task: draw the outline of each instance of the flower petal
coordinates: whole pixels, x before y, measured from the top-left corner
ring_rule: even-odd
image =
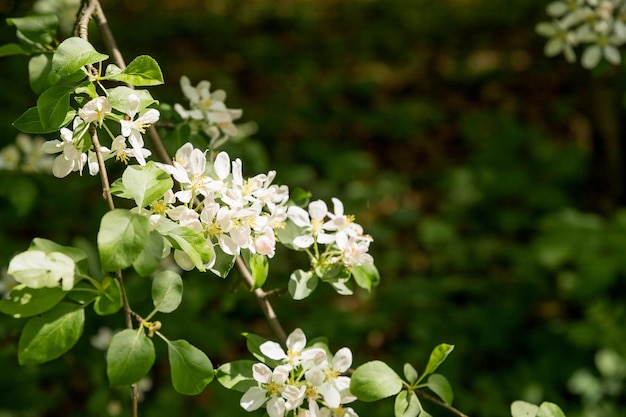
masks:
[[[258,409],[265,403],[266,399],[266,395],[267,391],[262,388],[258,387],[250,387],[244,394],[240,399],[240,403],[241,407],[250,412]]]
[[[259,348],[262,354],[271,359],[277,360],[281,360],[287,358],[287,356],[285,352],[279,344],[272,341],[268,341],[262,344],[261,344]]]
[[[297,328],[287,337],[286,344],[288,348],[292,351],[297,352],[301,352],[306,345],[306,337],[303,331],[299,328]]]
[[[223,151],[218,154],[214,162],[214,171],[216,175],[217,175],[219,179],[223,180],[229,175],[230,171],[230,159],[227,153]]]

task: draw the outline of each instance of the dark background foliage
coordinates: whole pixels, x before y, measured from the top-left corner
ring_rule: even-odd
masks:
[[[316,198],[340,197],[374,239],[372,250],[383,281],[374,293],[343,297],[320,287],[308,301],[294,302],[283,296],[275,304],[286,329],[303,328],[309,337],[328,336],[331,348],[352,347],[356,366],[371,359],[384,359],[400,372],[405,361],[422,370],[432,348],[443,341],[457,346],[441,369],[455,388],[455,406],[471,416],[493,417],[507,415],[510,402],[517,399],[557,401],[569,415],[580,415],[584,402],[566,388],[569,377],[584,367],[597,375],[592,358],[599,349],[609,348],[626,358],[624,321],[626,218],[623,211],[622,70],[604,66],[591,73],[543,55],[543,40],[533,32],[536,22],[546,20],[543,0],[370,0],[340,1],[232,0],[143,1],[111,0],[102,4],[126,59],[145,53],[159,61],[167,83],[151,91],[164,103],[184,102],[177,85],[181,75],[188,75],[194,84],[203,79],[228,92],[228,106],[245,110],[242,121],[255,121],[259,128],[250,138],[227,146],[230,154],[244,157],[244,169],[250,174],[276,168],[281,183],[310,190]],[[89,340],[102,327],[123,328],[122,318],[90,315],[83,338],[72,352],[42,367],[18,366],[15,351],[22,321],[0,317],[0,416],[111,415],[119,400],[125,414],[127,391],[107,389],[103,352],[93,349]],[[97,178],[74,175],[62,181],[40,174],[27,176],[0,170],[0,265],[4,265],[36,235],[93,250],[99,220],[105,209]],[[185,307],[163,318],[163,332],[172,339],[185,338],[206,351],[216,365],[247,356],[242,331],[272,336],[253,298],[235,285],[235,277],[223,281],[215,277],[190,274],[185,277]],[[198,397],[182,397],[171,390],[163,346],[141,409],[143,415],[247,415],[238,405],[239,394],[228,392],[214,382]],[[0,64],[0,146],[14,142],[17,132],[10,124],[37,99],[28,89],[25,58],[3,58]],[[289,273],[307,260],[281,252],[271,267],[270,287],[283,286]],[[150,310],[147,280],[131,275],[125,280],[138,311]],[[363,416],[389,416],[393,411],[391,400],[355,408]],[[0,1],[2,16],[25,15],[32,1]],[[12,28],[0,27],[0,44],[12,41]],[[442,409],[425,404],[434,417],[448,415]],[[626,407],[619,393],[607,403]],[[95,29],[90,40],[102,51]]]

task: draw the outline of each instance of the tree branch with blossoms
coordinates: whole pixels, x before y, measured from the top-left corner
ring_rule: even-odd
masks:
[[[102,316],[123,312],[127,327],[113,335],[106,352],[106,374],[111,387],[131,386],[131,415],[138,416],[138,381],[150,373],[156,358],[153,336],[167,347],[173,389],[184,395],[198,395],[215,377],[224,387],[241,392],[240,407],[250,412],[264,407],[270,417],[309,417],[358,416],[350,404],[358,400],[368,402],[395,396],[394,413],[396,417],[427,415],[418,397],[432,400],[461,417],[465,416],[452,406],[452,390],[445,376],[435,372],[454,348],[449,344],[436,345],[421,375],[407,362],[402,377],[382,361],[370,361],[352,370],[352,352],[347,346],[333,352],[325,342],[309,343],[301,328],[286,334],[270,302],[270,293],[262,289],[269,275],[269,264],[279,249],[306,252],[309,262],[289,275],[284,292],[295,300],[306,300],[319,285],[330,285],[339,295],[352,296],[355,287],[371,292],[381,279],[368,249],[373,240],[353,216],[345,213],[342,200],[333,197],[331,209],[324,200],[296,201],[286,185],[277,185],[275,170],[245,178],[242,161],[221,149],[238,133],[237,122],[243,111],[226,107],[226,93],[204,80],[195,85],[184,75],[179,85],[189,105],[175,104],[166,121],[148,87],[164,83],[160,67],[152,57],[142,54],[126,64],[98,0],[83,0],[78,14],[73,37],[56,42],[57,17],[50,15],[9,19],[21,43],[4,49],[30,56],[31,85],[38,96],[37,103],[15,121],[14,126],[26,133],[56,135],[41,145],[41,151],[54,157],[50,172],[59,179],[85,172],[99,176],[109,211],[102,217],[96,240],[98,259],[90,259],[82,249],[35,237],[28,249],[11,258],[7,271],[20,284],[11,291],[9,299],[0,301],[0,311],[27,320],[18,345],[18,359],[21,364],[39,364],[56,359],[71,350],[82,335],[87,307]],[[227,278],[236,264],[246,289],[254,294],[271,328],[283,345],[258,335],[245,333],[248,350],[259,361],[239,360],[215,368],[205,353],[185,340],[170,340],[158,317],[182,307],[184,281],[179,271],[195,271]],[[125,289],[125,279],[148,278],[153,308],[145,312],[135,311]],[[94,18],[109,55],[100,52],[89,42],[88,24]],[[172,159],[163,143],[173,131],[180,146]],[[148,133],[161,162],[156,162],[143,140]],[[121,177],[112,180],[108,171],[113,163],[124,168]],[[162,139],[155,126],[159,122],[173,129]],[[92,277],[88,271],[97,262],[103,277]],[[125,200],[130,209],[117,208],[114,198]],[[422,391],[428,388],[438,399]]]

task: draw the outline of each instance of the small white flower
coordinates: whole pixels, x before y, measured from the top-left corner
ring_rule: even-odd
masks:
[[[56,140],[46,141],[42,146],[42,151],[49,154],[61,152],[61,154],[55,158],[52,168],[53,175],[59,178],[65,177],[71,172],[78,171],[82,174],[82,170],[87,160],[87,155],[79,151],[76,147],[73,141],[73,131],[63,127],[60,131],[61,140]],[[74,118],[73,127],[76,128],[81,122],[81,118]]]
[[[109,101],[106,97],[96,97],[88,102],[78,111],[78,115],[87,123],[96,122],[97,125],[101,126],[106,115],[112,111],[112,107]]]
[[[337,351],[330,364],[327,360],[321,365],[306,372],[305,375],[306,380],[312,385],[323,398],[327,406],[332,409],[337,408],[342,404],[350,402],[357,399],[349,392],[350,378],[346,376],[341,375],[350,369],[352,362],[352,354],[349,348],[345,347]]]
[[[140,103],[139,98],[134,94],[130,94],[128,97],[126,113],[130,120],[120,120],[121,132],[124,137],[127,137],[132,149],[131,151],[140,165],[145,165],[144,150],[144,143],[142,135],[148,127],[159,120],[160,114],[158,110],[150,108],[142,111],[138,114]]]
[[[285,385],[288,381],[291,366],[287,365],[279,365],[272,371],[266,364],[258,363],[253,366],[253,378],[261,385],[249,388],[240,399],[240,405],[247,411],[254,411],[266,404],[266,409],[270,417],[283,417],[286,411],[290,410],[298,406],[297,395],[294,398],[294,393],[292,389],[288,389],[286,400],[282,394],[288,386]]]
[[[311,348],[305,349],[306,345],[306,337],[304,333],[301,329],[297,328],[288,336],[286,341],[287,353],[278,343],[271,341],[267,341],[260,346],[260,351],[268,358],[276,360],[281,360],[295,367],[306,361],[313,361],[314,364],[319,364],[326,359],[326,354],[324,350],[320,348]]]

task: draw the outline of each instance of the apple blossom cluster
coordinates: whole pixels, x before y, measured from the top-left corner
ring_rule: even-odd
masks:
[[[354,222],[354,216],[344,214],[343,202],[336,198],[332,199],[334,212],[328,209],[326,203],[321,200],[311,202],[307,210],[289,203],[289,191],[288,186],[273,184],[277,172],[273,171],[245,179],[242,173],[243,166],[240,158],[232,161],[227,152],[222,151],[211,161],[209,152],[195,148],[188,142],[178,149],[171,165],[160,163],[155,164],[171,176],[181,186],[177,192],[168,191],[163,198],[150,206],[154,223],[163,215],[170,220],[204,234],[216,249],[230,256],[239,256],[242,250],[271,258],[275,255],[277,241],[288,244],[294,249],[308,251],[313,267],[335,265],[346,268],[373,263],[373,258],[368,252],[372,237],[364,234],[361,226]],[[195,266],[183,250],[174,250],[175,261],[184,269],[189,270]],[[336,281],[333,285],[341,293],[351,293],[342,282]],[[282,232],[289,222],[295,232],[288,236]],[[205,267],[212,268],[215,258]],[[320,250],[320,244],[326,245],[325,251]]]
[[[230,137],[236,136],[238,132],[237,128],[232,122],[241,117],[242,113],[241,109],[228,109],[225,104],[226,94],[223,90],[210,91],[211,85],[209,81],[203,80],[198,83],[196,87],[192,86],[188,77],[182,76],[180,81],[180,85],[183,93],[189,101],[189,109],[184,108],[181,104],[177,103],[174,105],[174,109],[191,127],[192,133],[203,132],[210,138],[210,149],[216,149],[221,145]]]
[[[42,152],[42,146],[44,139],[40,137],[34,137],[21,133],[16,136],[15,143],[6,146],[0,150],[0,169],[3,170],[29,172],[29,173],[44,172],[50,172],[53,164],[53,158]]]
[[[321,347],[306,347],[306,337],[302,329],[296,329],[288,337],[286,341],[287,352],[277,342],[267,341],[258,347],[264,357],[278,364],[273,370],[265,363],[257,363],[252,366],[252,375],[256,384],[248,389],[240,399],[241,407],[250,412],[264,407],[270,417],[283,417],[287,412],[299,417],[359,417],[353,409],[344,405],[357,399],[350,393],[350,377],[344,375],[349,369],[352,363],[352,354],[349,348],[345,347],[338,350],[334,356]]]
[[[114,120],[119,123],[121,133],[114,138],[110,149],[103,146],[101,150],[105,160],[114,156],[118,160],[127,163],[132,156],[142,165],[146,163],[145,158],[151,154],[150,150],[145,149],[142,135],[148,127],[159,120],[159,111],[151,108],[140,109],[141,102],[138,96],[134,94],[129,94],[126,101],[126,105],[121,116],[114,114],[112,105],[107,97],[101,96],[94,98],[86,103],[78,111],[78,115],[73,120],[71,129],[65,127],[60,129],[60,140],[53,140],[45,142],[42,146],[42,151],[49,154],[61,153],[54,160],[52,167],[52,172],[55,177],[62,178],[77,170],[81,175],[86,164],[91,175],[98,175],[99,169],[96,154],[92,149],[91,139],[89,135],[89,127],[92,122],[101,127],[105,118]],[[127,140],[131,147],[127,146]]]
[[[551,57],[563,53],[568,62],[574,62],[576,58],[575,48],[580,45],[585,45],[581,60],[583,67],[590,69],[596,67],[603,58],[615,65],[621,64],[621,54],[618,48],[626,42],[626,3],[622,0],[557,0],[548,4],[547,13],[552,18],[552,22],[542,22],[536,25],[537,33],[548,38],[544,51],[547,56]]]
[[[165,215],[182,226],[187,226],[198,232],[202,232],[226,254],[233,256],[239,255],[242,249],[247,249],[252,253],[274,257],[276,244],[275,229],[283,226],[287,216],[286,204],[289,198],[288,186],[272,184],[276,174],[275,170],[246,179],[242,175],[242,163],[240,159],[232,161],[226,152],[220,152],[213,161],[209,162],[207,152],[193,147],[191,143],[185,143],[176,153],[172,165],[157,163],[160,168],[172,176],[180,186],[180,190],[175,192],[168,191],[163,199],[152,205],[151,210],[156,214]],[[175,259],[183,269],[191,269],[193,266],[182,251],[175,251]]]
[[[324,201],[318,200],[311,202],[307,211],[297,206],[290,206],[287,212],[288,218],[297,226],[301,228],[301,234],[293,240],[293,245],[301,249],[307,250],[311,255],[312,259],[320,259],[321,263],[342,264],[347,267],[373,263],[373,258],[368,252],[372,237],[364,234],[362,226],[354,222],[354,216],[344,214],[344,205],[338,198],[332,198],[334,212],[330,211]],[[318,244],[327,245],[327,250],[320,256]],[[315,253],[309,252],[312,247]]]

